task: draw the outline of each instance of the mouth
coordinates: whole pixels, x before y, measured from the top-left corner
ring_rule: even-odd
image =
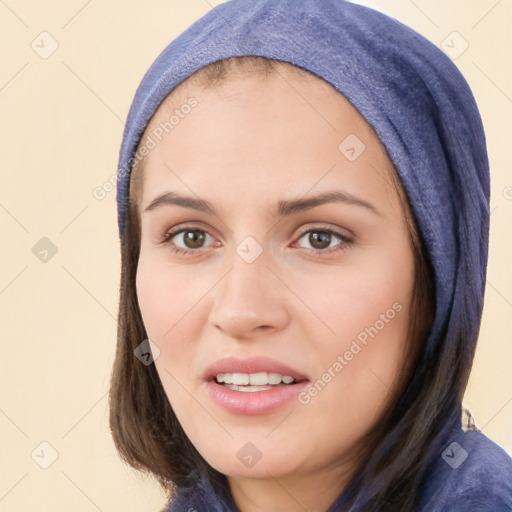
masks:
[[[275,386],[292,385],[309,379],[306,375],[279,361],[265,356],[253,356],[246,359],[242,359],[234,357],[228,357],[218,360],[209,366],[202,375],[203,380],[215,382],[230,389],[239,388],[244,388],[240,390],[255,391],[252,388],[270,389]]]
[[[282,375],[279,373],[262,371],[255,373],[218,373],[213,380],[227,388],[232,390],[246,392],[257,392],[272,389],[278,386],[287,386],[295,384],[298,382],[295,378],[289,375]]]
[[[218,405],[232,413],[249,415],[260,414],[271,412],[289,401],[308,385],[309,381],[307,376],[280,362],[266,357],[261,356],[242,359],[230,357],[219,360],[209,366],[202,376],[212,399]]]

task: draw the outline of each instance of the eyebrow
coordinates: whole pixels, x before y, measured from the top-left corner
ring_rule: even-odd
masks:
[[[273,218],[280,218],[296,213],[308,210],[321,205],[329,203],[342,203],[354,206],[362,207],[381,217],[383,215],[372,204],[349,193],[340,191],[328,191],[315,196],[288,200],[281,200],[277,203],[277,207],[270,213]],[[174,192],[164,192],[154,198],[151,202],[144,210],[144,212],[154,210],[165,205],[176,205],[198,211],[209,213],[213,215],[218,216],[216,209],[207,201],[192,197],[179,195]]]

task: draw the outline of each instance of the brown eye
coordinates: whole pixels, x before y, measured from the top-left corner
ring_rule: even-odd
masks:
[[[189,253],[204,247],[205,242],[208,237],[213,240],[213,238],[204,230],[196,228],[183,228],[166,233],[160,243],[171,245],[171,249],[176,253],[185,254]]]
[[[205,238],[204,231],[198,230],[188,230],[182,232],[184,236],[183,237],[183,241],[186,247],[192,249],[196,249],[200,247],[204,242]]]
[[[336,250],[342,250],[350,246],[351,240],[336,231],[329,229],[310,229],[310,230],[303,232],[299,240],[305,239],[310,247],[305,247],[299,244],[299,246],[313,251],[319,253],[326,253],[331,252],[331,249]],[[331,244],[338,241],[338,243]]]
[[[309,234],[308,241],[314,249],[324,249],[328,248],[331,242],[332,234],[322,231],[318,231],[316,232],[310,232]]]

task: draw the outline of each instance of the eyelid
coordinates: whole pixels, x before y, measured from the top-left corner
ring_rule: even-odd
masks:
[[[301,236],[306,233],[310,231],[327,231],[332,232],[338,236],[342,237],[345,241],[353,241],[355,235],[345,228],[335,227],[319,222],[321,223],[309,223],[299,228],[299,235]],[[345,231],[350,234],[344,234],[343,231]]]
[[[203,231],[213,237],[214,236],[210,233],[211,229],[207,228],[200,224],[195,224],[193,220],[192,222],[186,222],[178,224],[164,231],[163,235],[159,236],[159,239],[161,242],[184,231],[191,230],[196,230]]]

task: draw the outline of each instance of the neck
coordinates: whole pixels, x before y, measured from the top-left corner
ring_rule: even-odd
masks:
[[[322,471],[314,474],[300,475],[291,475],[275,478],[269,474],[269,479],[258,479],[228,478],[230,489],[234,500],[241,512],[267,512],[271,510],[275,512],[326,512],[343,490],[348,483],[349,475],[336,467],[336,471]]]

